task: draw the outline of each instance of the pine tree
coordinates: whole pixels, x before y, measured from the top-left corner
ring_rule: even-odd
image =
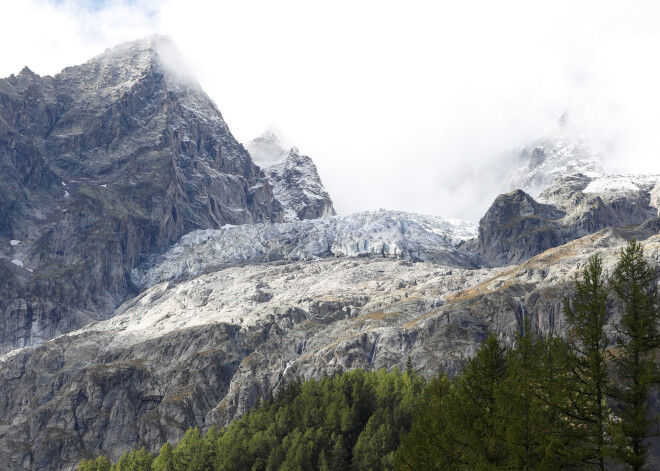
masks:
[[[175,471],[175,466],[174,462],[173,449],[169,442],[166,442],[161,448],[159,454],[152,464],[153,471]]]
[[[611,436],[609,424],[610,411],[605,400],[609,383],[607,370],[608,350],[609,344],[605,330],[609,292],[603,272],[602,258],[597,254],[590,257],[580,275],[575,277],[573,298],[564,298],[564,314],[568,329],[567,353],[565,358],[569,372],[573,377],[573,387],[567,388],[572,406],[569,414],[579,441],[582,446],[583,462],[595,464],[599,470],[605,470],[605,459],[610,454]]]
[[[462,377],[458,381],[455,398],[449,405],[453,412],[450,418],[450,425],[456,432],[454,438],[459,448],[463,450],[459,459],[470,469],[491,469],[504,463],[506,459],[505,449],[498,425],[501,419],[498,415],[496,400],[497,392],[506,374],[506,360],[505,349],[492,333],[482,345],[476,356],[468,361]]]
[[[541,404],[540,426],[543,431],[540,444],[543,456],[538,469],[562,469],[574,467],[582,458],[579,448],[574,440],[575,430],[570,398],[568,391],[576,387],[576,382],[569,370],[564,360],[567,348],[565,340],[551,336],[537,339],[536,349],[537,365],[535,369],[533,387],[535,397]]]
[[[537,469],[544,457],[544,449],[543,430],[547,429],[543,404],[535,394],[535,387],[537,383],[537,365],[539,361],[539,350],[534,343],[534,337],[529,318],[524,318],[522,332],[518,335],[516,348],[508,352],[507,359],[506,377],[503,382],[503,387],[498,388],[496,397],[498,414],[501,418],[498,425],[500,434],[506,443],[509,467],[522,470]]]
[[[622,308],[621,319],[617,326],[619,351],[615,358],[616,369],[619,384],[614,394],[622,406],[618,445],[619,457],[635,471],[644,469],[647,459],[648,439],[653,433],[652,428],[653,422],[648,417],[648,396],[652,385],[656,380],[654,356],[660,346],[658,331],[659,304],[656,284],[658,275],[656,270],[645,260],[641,245],[634,240],[621,250],[621,258],[611,278],[611,286]]]
[[[451,383],[447,375],[443,374],[436,377],[429,383],[415,403],[415,419],[409,433],[401,439],[401,444],[395,455],[396,468],[402,470],[415,470],[438,471],[450,469],[456,464],[454,444],[450,438],[450,428],[447,421],[447,398],[451,389]]]

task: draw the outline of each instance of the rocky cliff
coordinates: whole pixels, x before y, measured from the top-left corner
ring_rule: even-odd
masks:
[[[478,238],[465,244],[464,248],[481,254],[485,261],[493,266],[520,263],[546,250],[609,227],[634,226],[658,218],[658,207],[657,194],[660,187],[660,176],[609,175],[591,178],[580,173],[557,178],[536,200],[522,190],[516,190],[498,197],[480,221]]]
[[[127,272],[152,253],[160,251],[192,230],[234,224],[281,221],[283,214],[280,204],[274,199],[271,185],[243,147],[233,137],[216,106],[191,78],[180,75],[176,49],[167,37],[154,37],[116,47],[80,66],[70,67],[53,77],[40,77],[25,68],[20,74],[0,81],[0,247],[0,256],[14,264],[0,263],[0,352],[27,345],[33,345],[86,324],[92,320],[108,317],[123,299],[136,293]]]
[[[616,264],[618,248],[633,236],[643,238],[649,234],[615,229],[596,233],[550,250],[518,266],[493,269],[465,269],[432,262],[413,263],[389,258],[332,258],[284,263],[274,262],[224,268],[175,283],[168,281],[155,285],[121,307],[112,319],[96,323],[36,347],[16,350],[0,359],[0,447],[17,469],[72,469],[80,458],[102,452],[116,458],[126,449],[144,445],[154,451],[166,440],[177,440],[189,426],[221,425],[246,411],[259,398],[298,375],[305,379],[342,369],[403,367],[409,356],[419,371],[431,376],[441,368],[454,374],[491,330],[511,343],[526,316],[538,332],[563,334],[561,302],[580,263],[595,250],[603,254],[606,269]],[[660,261],[660,240],[657,234],[644,242],[647,255]]]

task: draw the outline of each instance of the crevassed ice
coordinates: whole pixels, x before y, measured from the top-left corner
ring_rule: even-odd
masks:
[[[478,228],[469,222],[395,211],[380,210],[375,212],[365,212],[346,216],[272,224],[261,224],[224,227],[217,230],[198,230],[184,236],[164,254],[146,268],[132,271],[133,281],[142,286],[151,286],[162,281],[197,275],[212,267],[225,264],[255,261],[293,260],[311,260],[324,256],[358,257],[365,256],[376,256],[396,258],[411,261],[439,261],[453,263],[464,266],[473,265],[469,255],[455,248],[462,241],[476,237]]]

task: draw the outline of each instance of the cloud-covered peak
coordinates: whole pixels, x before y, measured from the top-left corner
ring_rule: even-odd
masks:
[[[284,148],[280,139],[273,130],[266,130],[259,136],[248,142],[245,146],[251,155],[255,163],[261,166],[267,166],[283,158],[287,152]]]

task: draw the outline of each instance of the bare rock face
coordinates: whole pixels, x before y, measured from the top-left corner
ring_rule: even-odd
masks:
[[[283,214],[269,183],[243,147],[234,139],[216,106],[191,78],[179,75],[175,48],[167,37],[155,37],[119,46],[79,66],[70,67],[53,77],[40,77],[25,68],[19,75],[0,80],[0,240],[0,257],[15,264],[0,263],[0,352],[27,345],[33,345],[79,327],[92,320],[107,317],[122,300],[136,292],[127,273],[147,255],[161,250],[191,230],[233,224],[280,221]]]
[[[278,137],[270,130],[249,142],[246,146],[256,163],[261,167],[273,189],[275,197],[284,209],[284,220],[288,222],[297,220],[314,219],[334,216],[335,212],[331,198],[322,183],[315,165],[311,158],[305,155],[301,155],[296,147],[292,147],[288,152],[284,150]]]
[[[485,260],[493,266],[498,266],[521,262],[548,249],[562,244],[563,236],[558,221],[564,217],[565,213],[554,206],[539,203],[521,189],[498,196],[480,222],[478,240],[469,247],[481,253]]]
[[[480,222],[478,239],[467,243],[464,248],[480,253],[493,267],[522,262],[544,251],[606,228],[639,225],[657,217],[657,209],[654,205],[653,192],[660,180],[660,176],[609,175],[598,177],[589,177],[582,174],[577,174],[557,178],[539,197],[537,201],[520,189],[498,197]]]

